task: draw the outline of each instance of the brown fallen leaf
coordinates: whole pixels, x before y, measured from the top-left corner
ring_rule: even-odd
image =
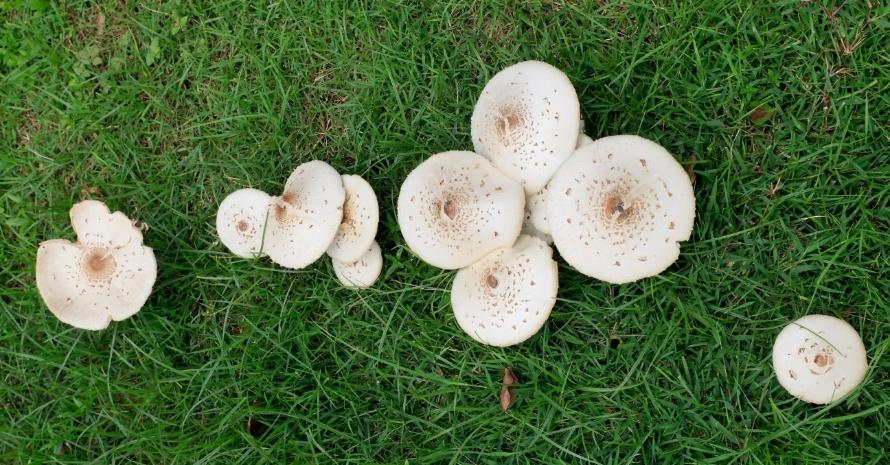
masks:
[[[502,385],[500,392],[500,404],[503,411],[506,412],[515,401],[516,397],[514,386],[518,381],[511,367],[505,367]]]
[[[751,122],[755,124],[759,124],[765,121],[769,115],[769,113],[766,109],[760,108],[756,108],[751,112],[750,116]]]
[[[696,175],[694,171],[694,166],[696,163],[697,158],[696,158],[695,154],[692,154],[687,165],[686,164],[685,170],[692,184],[694,185],[696,180]]]

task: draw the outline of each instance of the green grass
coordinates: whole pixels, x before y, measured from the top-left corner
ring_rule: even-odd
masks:
[[[42,2],[0,2],[5,23],[0,34],[0,433],[0,463],[580,463],[887,463],[890,422],[890,10],[884,2],[831,2],[614,2],[541,5],[447,2],[369,9],[378,2],[279,2],[245,7],[244,2]],[[577,87],[590,136],[635,133],[656,140],[695,170],[698,219],[679,261],[660,276],[617,287],[594,281],[561,264],[559,300],[544,330],[518,348],[498,349],[478,345],[457,329],[447,295],[453,275],[423,264],[406,249],[395,220],[395,200],[401,180],[429,153],[471,147],[468,117],[485,80],[510,63],[542,59],[565,70]],[[276,193],[297,163],[322,158],[341,172],[363,174],[375,188],[381,203],[380,241],[386,260],[383,278],[374,289],[356,293],[339,287],[327,259],[299,272],[231,256],[216,240],[213,219],[220,200],[238,187],[255,187]],[[42,304],[34,284],[34,257],[40,240],[73,237],[66,210],[83,197],[100,199],[149,225],[145,238],[158,257],[159,274],[153,295],[138,316],[97,333],[75,330],[55,320]],[[842,316],[862,333],[872,367],[862,387],[836,406],[809,406],[790,397],[772,377],[771,343],[782,326],[807,312]],[[509,364],[520,378],[518,401],[505,415],[498,407],[499,377]]]

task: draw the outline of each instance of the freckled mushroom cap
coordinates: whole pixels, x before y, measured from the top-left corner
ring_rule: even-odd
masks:
[[[235,255],[247,258],[263,254],[261,250],[264,230],[271,200],[270,196],[263,191],[248,188],[238,190],[228,195],[220,205],[216,219],[216,229],[221,242]]]
[[[282,197],[273,197],[265,232],[265,250],[272,261],[287,268],[300,269],[310,265],[323,255],[333,241],[341,224],[345,192],[341,178],[334,168],[322,161],[315,160],[299,165],[287,180]]]
[[[575,148],[578,138],[580,123],[580,107],[574,87],[566,75],[554,66],[538,61],[526,61],[508,67],[499,72],[486,84],[475,106],[471,121],[471,132],[475,151],[491,160],[507,176],[522,183],[527,192],[532,193],[540,190]]]
[[[486,159],[472,152],[450,151],[433,155],[415,168],[402,184],[398,200],[398,223],[407,244],[418,257],[434,266],[445,269],[455,269],[469,265],[493,250],[513,244],[521,230],[524,207],[524,193],[520,185],[506,177]]]
[[[343,218],[333,242],[326,252],[333,259],[345,263],[352,263],[365,255],[373,242],[377,231],[379,219],[379,211],[377,199],[373,189],[364,179],[356,175],[343,175],[342,179],[346,194],[346,199],[343,205]]]
[[[625,135],[605,137],[579,149],[561,166],[548,185],[547,212],[555,246],[566,261],[580,272],[601,280],[617,284],[635,281],[662,272],[679,257],[679,242],[687,240],[691,234],[695,212],[695,201],[690,180],[680,164],[660,145],[638,136]]]
[[[451,295],[452,306],[456,320],[463,331],[479,342],[490,345],[503,347],[521,343],[537,333],[546,321],[555,303],[558,286],[557,264],[552,258],[552,249],[540,239],[522,235],[512,247],[498,249],[472,265],[458,271],[453,284]]]
[[[336,276],[341,284],[345,287],[350,288],[367,288],[372,286],[376,282],[382,270],[383,262],[381,249],[376,241],[372,241],[371,245],[366,251],[366,253],[353,263],[344,263],[332,258],[333,268]]]
[[[526,204],[529,219],[536,230],[549,235],[550,233],[550,225],[547,216],[547,202],[548,188],[546,186],[539,191],[533,194],[527,195]]]
[[[40,294],[49,309],[60,321],[81,329],[98,330],[107,327],[111,320],[119,321],[130,317],[141,309],[151,292],[157,274],[155,257],[151,248],[142,245],[142,234],[122,212],[111,213],[103,203],[96,201],[84,201],[74,205],[70,211],[71,221],[79,241],[74,243],[61,239],[48,240],[39,245],[36,261],[36,283]]]
[[[777,336],[773,349],[773,366],[780,384],[792,395],[807,402],[818,404],[826,404],[843,397],[859,385],[864,378],[867,370],[866,350],[856,330],[845,321],[826,315],[807,315],[786,326]]]

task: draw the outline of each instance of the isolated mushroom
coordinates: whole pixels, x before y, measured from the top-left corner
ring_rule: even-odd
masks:
[[[382,253],[380,246],[376,241],[372,241],[371,245],[359,259],[351,263],[344,263],[332,258],[334,272],[339,281],[344,287],[353,288],[367,288],[373,285],[378,278],[381,272],[383,264]]]
[[[560,165],[574,151],[578,138],[580,123],[580,111],[578,99],[573,85],[563,72],[549,64],[538,61],[526,61],[507,67],[495,75],[485,86],[475,106],[471,119],[471,133],[475,151],[492,160],[495,165],[509,177],[520,182],[528,193],[538,192],[543,187]]]
[[[818,404],[826,404],[841,398],[853,390],[864,379],[867,368],[866,350],[856,330],[843,320],[827,315],[814,314],[802,317],[783,328],[775,340],[772,357],[774,370],[781,385],[792,395],[807,402]]]
[[[287,180],[283,194],[277,198],[273,196],[264,237],[264,249],[272,261],[287,268],[298,269],[306,267],[322,256],[332,243],[341,224],[345,192],[341,178],[337,171],[325,162],[314,160],[298,166]]]
[[[485,344],[503,347],[521,343],[537,333],[548,318],[555,303],[558,286],[557,264],[552,258],[552,249],[539,238],[521,235],[512,247],[498,249],[472,265],[458,271],[452,287],[451,302],[455,317],[462,330],[475,340]]]
[[[216,229],[221,242],[234,254],[246,258],[262,255],[263,233],[266,223],[271,197],[263,191],[247,188],[238,190],[228,195],[220,205],[216,219]]]
[[[36,283],[40,294],[49,309],[60,321],[81,329],[98,330],[106,328],[111,320],[120,321],[128,318],[139,311],[149,296],[156,278],[156,262],[152,249],[142,245],[142,232],[121,212],[111,213],[103,202],[87,200],[75,204],[69,211],[72,226],[79,240],[74,243],[60,238],[42,242],[38,248],[36,260]]]
[[[406,243],[419,258],[434,266],[445,269],[455,269],[469,265],[496,249],[512,245],[521,231],[525,197],[520,185],[506,177],[486,159],[472,152],[462,151],[450,151],[433,155],[416,167],[402,183],[397,206],[398,222]]]
[[[602,138],[575,151],[551,179],[547,199],[547,214],[555,246],[568,263],[584,274],[611,283],[625,283],[661,273],[679,257],[679,241],[686,241],[691,235],[695,213],[695,200],[690,179],[679,163],[659,144],[637,136],[623,135]]]
[[[346,195],[343,207],[343,216],[337,233],[326,253],[333,259],[346,263],[355,262],[365,254],[372,243],[377,232],[379,217],[379,209],[377,199],[373,189],[362,177],[355,175],[343,175],[342,180]]]

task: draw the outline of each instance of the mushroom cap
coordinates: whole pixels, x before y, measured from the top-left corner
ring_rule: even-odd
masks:
[[[235,191],[229,195],[221,202],[216,219],[216,229],[221,242],[233,253],[238,256],[247,258],[262,255],[263,235],[271,201],[271,197],[264,192],[256,189],[246,188]]]
[[[588,145],[592,144],[594,141],[592,138],[587,135],[583,133],[580,133],[578,137],[576,145],[576,149]]]
[[[353,263],[344,263],[332,258],[332,263],[335,275],[343,286],[349,288],[367,288],[373,285],[379,277],[382,269],[383,263],[382,252],[379,245],[376,241],[372,241],[371,245],[366,249],[366,253]]]
[[[531,213],[526,207],[521,234],[535,237],[540,239],[549,245],[553,242],[551,235],[543,232],[537,229],[532,222]]]
[[[345,201],[343,205],[343,217],[337,233],[326,253],[333,259],[345,263],[353,263],[366,254],[377,232],[379,219],[379,211],[378,202],[373,189],[368,182],[358,175],[343,175],[342,180],[346,195]]]
[[[547,216],[547,203],[548,187],[546,186],[539,191],[533,194],[527,195],[526,202],[526,208],[530,220],[535,229],[545,234],[550,234],[550,225]]]
[[[475,106],[471,119],[471,132],[475,151],[491,160],[507,176],[520,182],[528,193],[538,192],[544,186],[561,164],[574,150],[577,142],[581,120],[579,102],[574,88],[568,77],[560,70],[546,63],[538,61],[526,61],[507,67],[495,75],[485,86]]]
[[[48,240],[39,245],[36,260],[36,283],[40,294],[49,309],[60,321],[81,329],[96,330],[105,329],[111,320],[119,321],[130,317],[139,311],[150,295],[157,273],[155,257],[151,248],[142,245],[142,234],[125,215],[119,212],[111,213],[103,203],[95,201],[85,201],[74,205],[70,211],[72,225],[80,241],[76,243],[61,239]]]
[[[522,234],[513,246],[496,250],[470,266],[459,270],[452,285],[451,302],[456,320],[463,331],[478,342],[489,345],[503,347],[521,343],[537,333],[546,321],[555,303],[558,286],[557,264],[552,258],[552,249],[540,239]]]
[[[277,198],[273,196],[264,237],[265,251],[273,262],[288,268],[301,269],[311,264],[321,257],[332,243],[341,223],[345,193],[341,177],[334,168],[322,161],[314,160],[298,166],[287,180],[283,194]]]
[[[550,180],[547,201],[547,213],[555,246],[568,263],[585,275],[616,284],[630,282],[660,273],[679,257],[679,242],[690,238],[695,214],[695,200],[690,180],[683,168],[664,148],[652,141],[634,135],[622,135],[602,138],[575,151]]]
[[[802,317],[783,328],[775,340],[772,357],[774,370],[781,385],[792,395],[807,402],[818,404],[827,404],[846,395],[859,385],[866,375],[867,367],[866,350],[860,337],[855,329],[844,321],[831,316],[814,314]]]
[[[434,266],[445,269],[457,269],[473,263],[493,250],[513,244],[521,231],[525,199],[522,187],[516,182],[506,177],[485,158],[469,151],[450,151],[433,155],[416,167],[407,177],[401,186],[397,206],[400,229],[409,248],[421,259]]]

